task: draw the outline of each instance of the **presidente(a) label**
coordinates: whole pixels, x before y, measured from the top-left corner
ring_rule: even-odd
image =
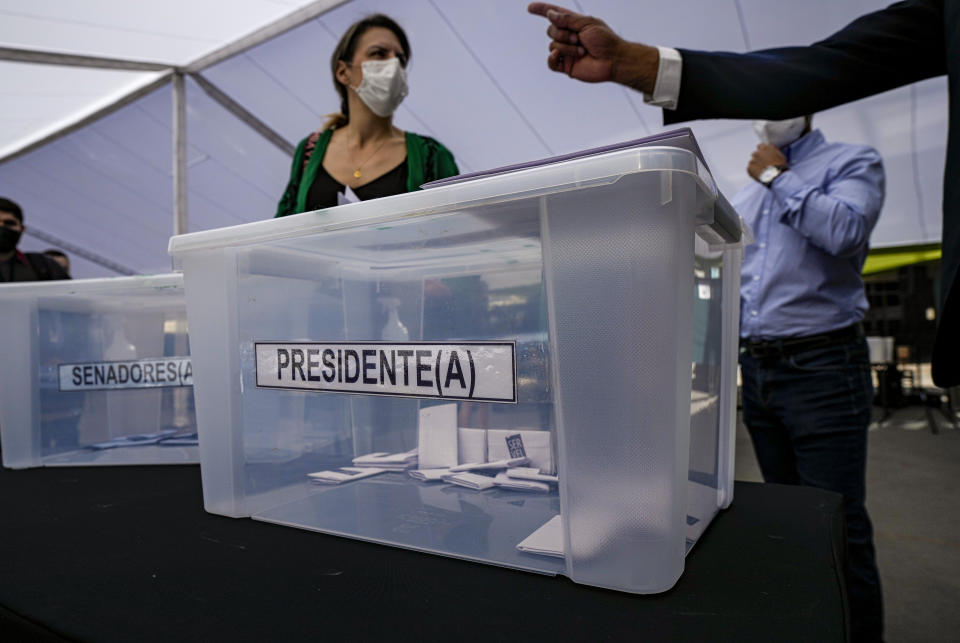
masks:
[[[256,387],[261,388],[306,390],[310,391],[512,403],[516,403],[516,350],[514,342],[478,342],[451,343],[429,342],[373,342],[359,343],[337,342],[255,342]]]
[[[187,357],[163,357],[123,361],[110,361],[63,364],[58,365],[59,391],[113,390],[120,389],[193,386],[193,373],[191,359]]]

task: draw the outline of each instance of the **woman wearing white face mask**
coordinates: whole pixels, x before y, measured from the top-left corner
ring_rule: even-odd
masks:
[[[331,59],[331,69],[336,89],[341,98],[341,112],[331,116],[321,129],[301,141],[294,156],[290,180],[279,203],[276,217],[335,206],[339,203],[376,198],[416,190],[424,183],[458,174],[457,166],[450,151],[433,138],[402,131],[392,125],[393,113],[407,94],[406,67],[410,58],[410,47],[405,33],[395,21],[380,13],[363,19],[350,27],[341,39]]]

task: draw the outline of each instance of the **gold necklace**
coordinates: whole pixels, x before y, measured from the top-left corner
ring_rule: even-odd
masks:
[[[367,163],[377,154],[387,141],[391,137],[386,137],[381,143],[367,159],[357,166],[353,173],[354,178],[360,179],[362,175],[361,168]]]

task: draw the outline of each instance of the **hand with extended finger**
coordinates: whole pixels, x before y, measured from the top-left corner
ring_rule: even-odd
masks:
[[[543,3],[532,3],[528,8],[529,12],[546,17],[550,22],[546,33],[550,37],[548,65],[552,70],[562,72],[576,79],[593,83],[613,80],[613,71],[614,61],[623,42],[603,21],[593,17],[580,15],[559,7]]]
[[[549,46],[550,53],[547,60],[549,68],[585,82],[595,83],[613,81],[647,92],[652,92],[656,77],[659,55],[656,48],[626,41],[618,36],[606,23],[595,17],[581,15],[556,5],[534,2],[527,7],[529,13],[546,17],[550,22],[546,33],[551,39]]]

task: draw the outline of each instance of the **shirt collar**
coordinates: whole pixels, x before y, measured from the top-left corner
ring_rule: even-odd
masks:
[[[787,145],[782,151],[789,161],[794,162],[801,160],[815,149],[820,146],[826,141],[820,129],[815,129],[793,142]]]

